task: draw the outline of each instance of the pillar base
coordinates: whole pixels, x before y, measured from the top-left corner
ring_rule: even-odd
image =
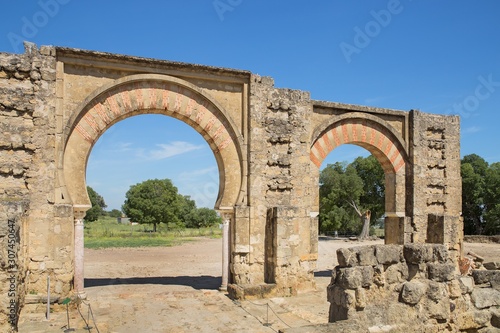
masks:
[[[87,299],[87,295],[85,291],[80,291],[82,292],[77,292],[76,295],[77,299],[81,300],[85,300]]]

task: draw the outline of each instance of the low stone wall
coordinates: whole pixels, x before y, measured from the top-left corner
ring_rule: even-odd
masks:
[[[477,235],[466,235],[464,236],[464,240],[465,242],[474,243],[499,243],[500,245],[500,235],[491,236]]]
[[[329,319],[332,323],[347,320],[370,329],[385,327],[383,331],[441,332],[445,331],[490,332],[500,328],[500,270],[473,270],[471,275],[461,275],[458,267],[451,259],[446,246],[437,244],[410,244],[408,245],[381,245],[357,247],[349,249],[341,249],[337,251],[339,265],[334,270],[331,283],[328,287],[328,300],[331,304]]]

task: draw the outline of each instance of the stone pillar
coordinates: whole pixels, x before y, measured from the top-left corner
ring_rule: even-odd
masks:
[[[84,222],[83,220],[85,216],[86,212],[90,207],[74,207],[74,289],[79,298],[83,299],[87,298],[84,289]]]
[[[230,222],[233,214],[225,212],[221,214],[223,220],[222,227],[222,237],[223,235],[222,244],[222,283],[220,289],[221,290],[226,292],[229,281],[229,276],[230,254]]]

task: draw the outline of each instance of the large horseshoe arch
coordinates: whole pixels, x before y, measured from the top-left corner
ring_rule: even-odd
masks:
[[[97,140],[109,127],[123,119],[140,114],[162,114],[174,117],[188,124],[204,137],[214,153],[218,165],[220,178],[219,192],[215,208],[234,206],[240,194],[243,171],[240,137],[236,134],[235,126],[225,114],[224,110],[215,100],[187,81],[164,75],[134,75],[117,80],[111,84],[97,90],[82,103],[79,112],[75,113],[66,126],[67,139],[64,154],[64,183],[73,205],[84,207],[91,204],[86,191],[85,174],[87,161],[93,146]]]
[[[140,75],[125,77],[97,90],[84,101],[68,122],[65,131],[67,139],[64,151],[63,164],[64,175],[62,181],[66,186],[65,190],[74,208],[75,224],[75,256],[74,267],[75,271],[74,286],[77,293],[84,297],[83,272],[83,217],[91,205],[87,192],[85,179],[87,162],[93,146],[100,136],[115,123],[132,116],[143,114],[162,114],[174,117],[188,124],[204,137],[212,150],[217,161],[219,172],[219,192],[214,208],[222,212],[231,210],[244,196],[244,186],[245,167],[242,161],[241,138],[237,134],[236,126],[231,121],[222,107],[214,100],[200,89],[190,83],[180,79],[164,75]],[[223,262],[223,287],[228,284],[228,253],[224,253]],[[224,218],[224,249],[228,252],[229,235],[227,218]]]

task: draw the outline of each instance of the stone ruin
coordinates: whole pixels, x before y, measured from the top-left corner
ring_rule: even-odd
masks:
[[[184,121],[204,137],[215,155],[219,170],[219,192],[215,207],[223,218],[222,288],[235,298],[287,296],[315,289],[314,274],[318,252],[319,168],[330,151],[343,144],[354,144],[365,148],[377,158],[385,173],[386,194],[385,209],[385,246],[342,251],[329,292],[331,307],[330,321],[369,324],[378,318],[386,325],[395,325],[394,316],[405,310],[408,318],[417,318],[425,328],[433,324],[470,331],[482,327],[498,327],[498,315],[491,301],[478,299],[478,295],[497,295],[497,274],[476,273],[473,278],[460,276],[459,263],[462,257],[463,225],[461,217],[460,125],[458,116],[435,115],[413,110],[402,111],[314,100],[305,91],[276,88],[272,79],[244,71],[50,46],[37,47],[26,42],[24,54],[0,53],[0,331],[14,327],[25,300],[42,302],[46,294],[46,280],[50,277],[52,297],[85,297],[83,262],[83,219],[90,206],[85,184],[86,161],[96,141],[112,125],[126,118],[141,114],[163,114]],[[485,278],[492,284],[485,289]]]
[[[481,269],[473,269],[466,259],[460,267],[461,271],[457,272],[456,263],[450,258],[448,249],[443,244],[409,244],[405,245],[386,245],[364,246],[337,250],[338,264],[334,269],[331,283],[328,287],[328,300],[330,304],[329,320],[332,324],[285,330],[286,333],[313,332],[437,332],[498,332],[500,328],[500,272],[494,264],[493,270]]]

